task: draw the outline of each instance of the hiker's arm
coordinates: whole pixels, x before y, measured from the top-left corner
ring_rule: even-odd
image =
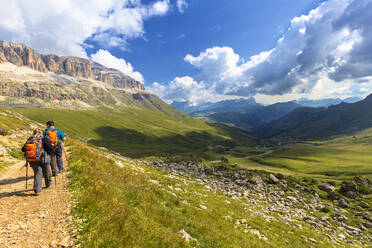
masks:
[[[60,130],[58,130],[59,134],[60,137],[62,141],[65,141],[66,139],[66,135]]]

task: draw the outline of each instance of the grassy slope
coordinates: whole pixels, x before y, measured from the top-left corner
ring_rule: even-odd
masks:
[[[102,109],[92,111],[55,110],[49,109],[15,109],[19,112],[32,119],[40,122],[44,122],[51,119],[56,122],[56,126],[72,136],[88,140],[94,145],[106,147],[127,156],[139,158],[154,156],[166,156],[178,154],[200,155],[208,145],[214,145],[218,144],[225,145],[255,145],[255,139],[243,131],[220,124],[209,125],[204,122],[194,119],[186,115],[167,115],[160,112],[145,108],[135,108],[129,107],[118,110]]]
[[[76,216],[84,219],[81,225],[80,242],[86,247],[235,247],[332,247],[327,239],[316,234],[311,226],[306,225],[301,230],[279,221],[267,221],[257,215],[253,215],[249,209],[245,208],[246,200],[233,200],[219,193],[213,194],[206,188],[195,181],[188,179],[171,175],[166,172],[138,163],[121,160],[122,167],[117,166],[117,158],[94,148],[90,148],[79,142],[72,142],[70,167],[72,171],[72,188],[78,201],[75,211]],[[259,239],[255,234],[245,233],[243,228],[238,227],[234,224],[237,219],[245,219],[250,227],[258,230],[268,238],[268,242]],[[187,243],[182,239],[180,232],[183,229],[198,241]],[[300,235],[315,238],[320,242],[316,244],[304,241]],[[206,205],[207,209],[200,209],[200,204]]]

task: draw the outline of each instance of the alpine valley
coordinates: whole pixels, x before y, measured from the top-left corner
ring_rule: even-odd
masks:
[[[0,244],[6,247],[66,247],[276,247],[370,247],[372,240],[372,113],[372,95],[365,98],[310,100],[306,99],[269,105],[258,104],[253,98],[209,103],[196,106],[187,102],[175,102],[171,106],[146,90],[142,84],[119,71],[82,58],[40,54],[26,45],[0,41],[0,208]],[[58,185],[43,191],[39,198],[29,197],[29,190],[24,190],[24,176],[19,175],[25,161],[19,148],[35,127],[43,127],[47,120],[53,120],[68,136],[66,151],[67,172],[58,177]],[[40,223],[48,224],[53,233],[37,240],[33,234],[40,229]],[[57,221],[49,224],[53,201],[59,202]]]

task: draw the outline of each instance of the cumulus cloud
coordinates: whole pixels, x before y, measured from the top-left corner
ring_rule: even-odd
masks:
[[[212,97],[218,97],[207,89],[203,83],[196,82],[193,78],[188,76],[182,77],[177,77],[168,84],[164,85],[156,82],[146,89],[162,97],[165,101],[169,102],[176,101],[187,101],[193,103],[200,102],[204,99],[208,99]]]
[[[76,56],[87,57],[84,42],[89,38],[107,46],[125,48],[127,40],[144,36],[144,21],[154,16],[161,16],[166,14],[170,8],[169,0],[154,1],[153,3],[145,5],[139,0],[109,0],[105,1],[97,0],[86,1],[82,0],[67,0],[61,1],[39,0],[16,0],[10,1],[4,0],[0,0],[0,17],[0,37],[7,40],[24,43],[43,53],[55,53],[59,55],[72,55]]]
[[[184,11],[188,6],[188,2],[187,4],[186,0],[177,0],[177,7],[180,13],[184,13]]]
[[[118,58],[112,55],[109,51],[100,49],[100,50],[96,52],[97,53],[91,55],[91,59],[96,62],[105,66],[109,68],[113,68],[119,70],[125,74],[141,82],[144,82],[144,79],[141,73],[134,71],[133,66],[128,62],[121,58]]]
[[[372,32],[370,32],[370,26],[372,22],[372,2],[368,0],[328,0],[306,14],[292,19],[288,29],[272,49],[253,56],[245,61],[229,47],[215,47],[207,49],[196,56],[187,54],[184,60],[193,66],[200,69],[200,73],[194,78],[204,87],[200,90],[213,92],[218,95],[233,96],[274,96],[271,98],[279,98],[284,95],[289,97],[307,95],[313,98],[318,98],[326,94],[334,96],[352,94],[363,94],[372,87],[366,86],[372,84]]]

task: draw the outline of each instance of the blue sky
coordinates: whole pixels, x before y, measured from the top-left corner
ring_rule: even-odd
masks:
[[[372,35],[371,31],[372,15],[372,1],[368,0],[204,0],[69,0],[60,1],[39,0],[0,0],[0,39],[27,44],[39,52],[84,57],[109,67],[115,68],[145,84],[147,90],[158,95],[167,102],[178,101],[187,101],[193,104],[227,99],[255,97],[257,101],[264,103],[293,100],[304,97],[314,99],[336,97],[365,96],[372,92]]]
[[[126,51],[122,51],[119,47],[108,49],[115,57],[124,58],[132,64],[136,70],[140,71],[144,76],[146,83],[159,82],[166,83],[179,76],[196,74],[198,70],[184,62],[185,54],[198,54],[207,48],[217,46],[228,46],[233,48],[242,58],[246,58],[266,50],[272,49],[277,41],[288,27],[292,18],[307,13],[322,1],[316,0],[256,0],[252,1],[240,0],[191,0],[182,14],[175,7],[164,16],[151,19],[146,22],[144,26],[146,34],[142,37],[127,41]],[[102,47],[94,42],[87,42],[94,45],[94,49],[88,49],[88,54],[94,53]],[[142,3],[149,3],[154,2],[149,0]]]

